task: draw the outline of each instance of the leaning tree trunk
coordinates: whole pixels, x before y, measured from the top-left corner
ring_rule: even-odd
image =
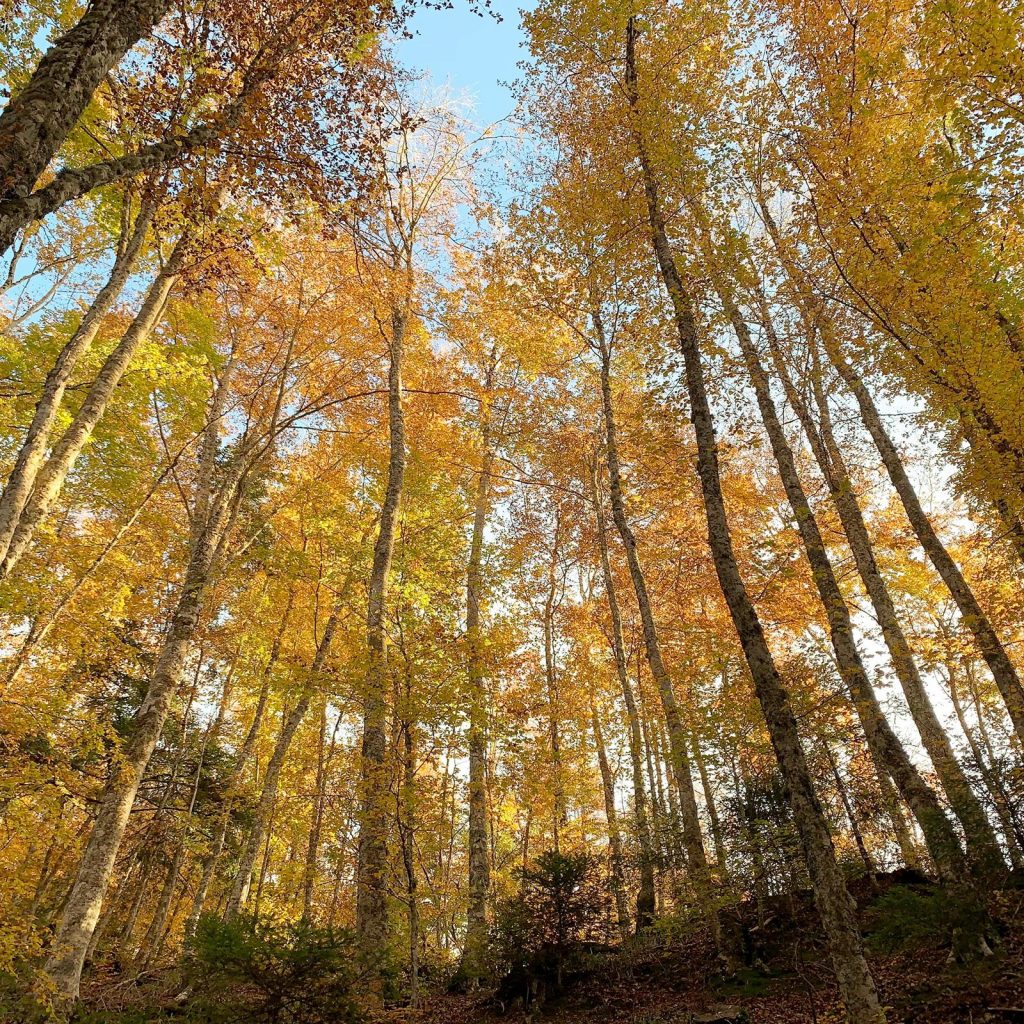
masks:
[[[973,760],[989,794],[1001,825],[1013,868],[1018,869],[1024,866],[1021,843],[1023,839],[1014,817],[1011,801],[1001,780],[992,768],[967,721],[957,682],[955,666],[950,663],[947,667],[950,698],[959,724],[970,748]]]
[[[961,878],[965,869],[959,840],[933,790],[926,784],[885,717],[857,649],[849,610],[836,578],[827,549],[796,468],[796,462],[772,399],[769,381],[748,328],[726,282],[715,267],[711,267],[712,281],[737,337],[754,391],[760,413],[812,572],[815,585],[826,614],[837,667],[851,695],[871,752],[880,768],[888,772],[919,823],[934,863],[942,876],[949,879]],[[702,231],[705,246],[711,245],[709,237]]]
[[[263,670],[260,690],[249,729],[236,756],[226,783],[228,794],[220,814],[210,851],[204,862],[199,882],[194,895],[191,909],[185,924],[184,933],[186,940],[194,935],[198,924],[225,845],[234,799],[234,792],[256,744],[268,702],[273,672],[279,658],[284,634],[287,628],[294,600],[294,591],[290,588],[280,626],[275,636],[267,662]]]
[[[139,785],[160,735],[173,698],[181,682],[185,662],[199,619],[219,534],[219,516],[197,530],[191,546],[190,560],[169,627],[144,701],[135,718],[134,729],[101,795],[97,816],[80,861],[72,889],[57,924],[46,971],[60,1000],[71,1001],[77,999],[81,972]]]
[[[315,653],[308,680],[291,711],[286,715],[265,772],[262,790],[253,821],[249,827],[232,887],[224,911],[224,920],[230,920],[238,914],[248,898],[255,861],[261,844],[267,833],[276,802],[281,775],[292,741],[307,712],[327,662],[340,618],[342,607],[341,603],[347,595],[347,581],[333,609]]]
[[[857,818],[856,813],[838,764],[827,740],[823,740],[821,746],[834,781],[861,859],[864,865],[867,876],[873,887],[877,883],[876,870],[865,842]]]
[[[952,596],[962,618],[984,658],[1002,696],[1018,739],[1024,742],[1024,692],[1019,675],[969,584],[943,544],[923,507],[895,446],[885,427],[871,393],[853,366],[847,362],[830,331],[824,330],[821,337],[828,357],[856,400],[861,418],[875,445],[919,542]],[[799,296],[806,315],[812,305],[810,287],[803,273],[790,259],[778,228],[763,198],[759,196],[759,204],[765,224],[780,260]]]
[[[675,262],[666,229],[660,194],[644,138],[635,59],[636,24],[631,17],[627,26],[626,79],[634,142],[639,157],[654,254],[673,309],[698,448],[698,468],[715,568],[763,710],[803,847],[817,905],[828,939],[839,987],[851,1024],[879,1024],[886,1019],[865,957],[854,906],[835,856],[828,825],[812,783],[792,708],[771,654],[756,611],[743,582],[734,553],[722,489],[714,423],[706,391],[692,302]]]
[[[388,406],[390,452],[385,496],[382,506],[368,590],[367,625],[368,666],[365,679],[361,780],[361,825],[358,846],[358,870],[356,916],[356,933],[365,952],[372,956],[382,956],[388,945],[387,894],[389,780],[387,770],[386,703],[388,689],[385,606],[406,468],[405,425],[402,398],[402,364],[408,309],[395,308],[392,314]]]
[[[27,196],[85,110],[98,86],[133,46],[148,35],[170,6],[169,0],[93,0],[76,25],[55,41],[43,57],[25,87],[10,101],[0,117],[0,200]]]
[[[134,720],[134,729],[101,795],[96,819],[79,863],[75,880],[59,919],[45,969],[60,1001],[71,1002],[77,998],[81,973],[139,785],[154,750],[181,679],[202,610],[209,579],[223,541],[231,527],[238,506],[234,500],[250,469],[267,448],[255,444],[242,448],[220,476],[214,499],[206,506],[202,517],[193,509],[188,562],[178,598],[153,671],[146,696]],[[219,417],[211,416],[203,433],[208,438],[219,431]],[[280,409],[280,395],[267,436],[273,438]],[[222,386],[215,394],[211,408],[218,409],[225,381],[222,377]],[[200,493],[213,493],[210,480],[200,480]]]
[[[91,386],[82,405],[35,478],[34,486],[15,523],[10,541],[0,562],[0,580],[8,576],[28,547],[38,526],[61,491],[68,474],[103,415],[133,357],[149,337],[159,320],[171,291],[181,271],[189,244],[191,234],[187,232],[182,235],[164,266],[151,285],[138,313],[118,344],[108,356]]]
[[[636,905],[636,926],[639,931],[653,921],[655,911],[654,846],[652,838],[643,768],[643,740],[637,708],[628,674],[621,616],[612,572],[607,540],[607,528],[603,501],[598,489],[598,467],[596,456],[592,468],[592,493],[597,520],[597,530],[606,595],[611,621],[611,644],[616,668],[627,716],[637,834],[640,851],[640,884]]]
[[[884,426],[873,399],[860,377],[833,345],[827,348],[830,359],[856,399],[862,419],[881,455],[883,463],[903,505],[916,536],[949,591],[986,662],[1003,699],[1018,739],[1024,742],[1024,690],[1019,676],[989,620],[959,568],[939,538],[914,489],[897,450]]]
[[[819,424],[815,423],[786,366],[763,293],[759,295],[762,323],[775,367],[789,401],[802,425],[837,510],[859,574],[870,599],[896,674],[924,746],[934,766],[954,812],[962,823],[972,861],[984,872],[997,871],[1004,866],[992,828],[957,759],[947,734],[938,720],[897,615],[895,606],[875,558],[870,536],[854,491],[850,476],[834,435],[828,403],[821,384],[816,345],[812,338],[812,389],[819,412]]]
[[[43,464],[53,425],[60,411],[62,401],[72,374],[82,356],[88,351],[100,329],[103,320],[118,297],[135,265],[153,217],[154,204],[146,202],[140,211],[131,234],[122,242],[105,285],[99,291],[74,332],[61,351],[46,378],[30,424],[18,452],[0,500],[0,560],[5,556],[19,520]]]

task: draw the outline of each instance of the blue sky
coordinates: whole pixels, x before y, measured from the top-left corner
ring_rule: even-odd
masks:
[[[437,86],[449,82],[455,95],[467,95],[475,103],[471,119],[481,126],[492,123],[512,113],[514,102],[507,86],[517,77],[517,62],[524,57],[520,10],[533,6],[533,0],[493,0],[493,10],[502,16],[500,23],[490,14],[473,14],[467,0],[454,0],[455,9],[441,11],[419,8],[409,24],[414,38],[400,41],[396,51],[406,67],[425,71]]]

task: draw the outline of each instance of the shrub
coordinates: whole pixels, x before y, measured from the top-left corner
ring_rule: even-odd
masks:
[[[871,911],[872,925],[867,941],[871,947],[883,953],[930,946],[949,947],[958,959],[969,960],[989,952],[987,941],[988,917],[984,906],[973,893],[954,892],[944,888],[928,888],[897,885],[876,900]]]
[[[589,943],[607,939],[605,913],[607,898],[597,859],[586,854],[565,854],[549,851],[540,855],[531,866],[520,872],[521,887],[517,895],[498,902],[491,938],[491,950],[497,971],[503,978],[502,991],[528,1001],[537,995],[539,983],[552,984],[557,991],[562,987],[564,972],[579,962]]]
[[[201,1020],[212,1021],[246,1020],[268,1024],[322,1024],[328,1020],[337,1024],[355,1024],[364,1018],[354,994],[368,973],[350,930],[317,927],[304,923],[278,923],[248,916],[227,922],[208,915],[201,920],[190,949],[196,974],[197,1008]]]

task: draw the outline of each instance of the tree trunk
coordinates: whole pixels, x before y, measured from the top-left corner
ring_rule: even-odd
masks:
[[[342,603],[347,595],[349,576],[331,613],[315,653],[308,680],[291,711],[286,715],[265,772],[260,798],[241,853],[233,885],[224,910],[225,921],[236,916],[247,901],[253,870],[260,845],[267,832],[276,801],[280,778],[291,744],[316,691],[327,661],[340,618]]]
[[[603,798],[606,816],[610,858],[610,883],[615,901],[618,930],[623,941],[628,938],[631,928],[624,878],[622,841],[615,802],[615,783],[608,760],[596,705],[592,697],[591,710],[592,727],[602,784]]]
[[[667,234],[658,186],[644,140],[635,59],[636,24],[631,17],[627,26],[626,80],[634,140],[640,162],[654,253],[673,307],[698,448],[698,467],[714,563],[765,717],[803,847],[817,904],[828,939],[840,991],[851,1024],[878,1024],[886,1019],[865,959],[854,906],[836,859],[824,813],[816,795],[800,741],[796,720],[735,558],[722,490],[714,424],[705,388],[701,356],[691,300],[677,268]]]
[[[655,907],[654,853],[643,772],[643,740],[636,704],[628,675],[621,616],[610,562],[604,506],[599,490],[597,460],[595,456],[591,477],[593,499],[597,520],[597,530],[606,595],[612,626],[611,643],[616,669],[626,711],[629,730],[628,735],[638,842],[640,849],[640,885],[636,905],[636,926],[638,931],[653,922]]]
[[[991,672],[1004,701],[1018,738],[1024,741],[1024,690],[1020,678],[995,631],[957,565],[941,541],[923,507],[895,446],[885,427],[871,394],[858,373],[844,358],[835,339],[826,328],[821,333],[826,354],[855,398],[863,422],[880,454],[885,467],[919,542],[952,596],[964,623],[970,631]],[[762,197],[759,201],[766,227],[785,269],[798,293],[805,308],[810,304],[808,283],[788,257],[779,230]]]
[[[959,725],[967,740],[976,766],[996,810],[1007,846],[1013,868],[1018,869],[1024,866],[1021,844],[1023,838],[1013,813],[1012,804],[998,775],[993,771],[967,721],[957,684],[955,671],[951,665],[948,670],[949,693]]]
[[[952,809],[962,823],[972,861],[984,873],[1002,870],[1004,864],[988,820],[957,760],[948,736],[939,721],[898,618],[890,593],[875,559],[870,537],[844,460],[835,440],[828,403],[821,383],[816,342],[811,338],[812,365],[811,384],[820,418],[817,426],[789,375],[763,295],[760,302],[764,328],[775,366],[789,401],[802,425],[837,510],[860,577],[869,596],[893,665],[924,746],[948,795]]]
[[[43,57],[25,87],[10,101],[0,117],[0,196],[4,200],[28,195],[86,109],[97,87],[133,46],[148,35],[170,6],[169,0],[93,0],[77,24],[54,42]]]
[[[308,842],[303,882],[303,920],[308,921],[312,919],[312,908],[316,877],[316,869],[323,824],[323,817],[326,794],[327,769],[333,757],[337,733],[341,719],[340,715],[336,721],[328,750],[326,741],[327,721],[327,701],[325,696],[322,706],[320,729],[318,739],[316,787],[314,801],[314,809]]]
[[[77,869],[76,877],[59,919],[45,970],[60,1001],[71,1002],[77,998],[81,973],[139,785],[160,736],[173,698],[179,687],[203,607],[207,586],[222,540],[228,533],[237,507],[232,500],[252,463],[248,461],[253,449],[236,455],[234,464],[220,478],[217,494],[203,517],[193,513],[189,549],[189,559],[173,613],[157,659],[146,696],[134,720],[134,728],[101,794],[97,815]],[[211,416],[203,432],[208,436],[219,430],[219,417]],[[220,388],[213,397],[213,409],[223,399]],[[201,481],[201,488],[210,488],[209,481]]]
[[[361,826],[358,847],[358,867],[356,931],[363,949],[371,956],[383,956],[388,944],[387,901],[388,831],[387,804],[389,788],[386,739],[387,657],[385,622],[385,606],[406,468],[405,427],[402,399],[402,371],[404,343],[408,311],[395,308],[392,313],[388,404],[390,451],[385,497],[382,506],[368,590],[367,623],[367,641],[369,660],[365,681],[361,781]]]
[[[146,967],[153,959],[167,923],[169,912],[180,874],[184,856],[184,844],[179,842],[168,870],[155,913],[140,946],[137,958],[141,969]]]
[[[210,852],[204,863],[184,932],[186,939],[194,935],[206,901],[226,840],[234,798],[232,791],[236,788],[257,741],[268,701],[273,671],[280,656],[281,646],[290,616],[294,599],[294,590],[290,589],[280,626],[275,637],[262,677],[261,687],[250,725],[242,745],[235,759],[227,784],[228,795],[219,819]]]
[[[415,803],[415,766],[416,751],[414,725],[410,719],[401,723],[404,744],[402,793],[400,802],[402,809],[401,848],[406,877],[407,916],[409,933],[409,994],[410,1004],[415,1010],[419,1005],[419,949],[420,933],[417,873],[415,863],[415,830],[416,826]],[[409,714],[410,695],[407,676],[406,703],[406,714]]]
[[[466,577],[466,616],[467,680],[469,691],[469,737],[468,888],[467,926],[463,965],[468,977],[475,983],[483,969],[482,958],[487,938],[487,907],[490,878],[486,776],[487,768],[488,699],[481,635],[481,607],[483,600],[483,545],[489,507],[492,459],[492,421],[489,402],[481,413],[482,460],[477,483],[470,551]],[[489,394],[492,388],[496,360],[493,351],[485,379],[485,391]]]
[[[959,840],[934,792],[924,781],[884,715],[856,645],[849,610],[834,573],[828,551],[800,479],[792,452],[774,404],[769,381],[746,323],[709,251],[711,241],[705,224],[700,231],[711,268],[712,281],[739,342],[763,422],[797,526],[820,600],[826,613],[835,659],[844,683],[848,687],[871,752],[881,770],[888,772],[920,825],[933,860],[942,877],[952,880],[962,877],[965,867]]]
[[[822,748],[831,772],[860,856],[872,885],[876,884],[876,872],[874,864],[868,851],[858,823],[854,807],[843,779],[838,765],[827,741],[822,741]]]
[[[723,834],[714,796],[713,790],[699,741],[696,735],[692,735],[691,740],[693,748],[694,761],[697,766],[707,809],[716,855],[718,870],[723,877],[727,874],[728,868]]]
[[[60,410],[65,391],[78,361],[88,351],[100,329],[103,319],[115,302],[134,267],[155,211],[155,204],[146,201],[140,211],[131,234],[123,242],[117,253],[107,281],[98,293],[76,329],[61,351],[46,378],[31,421],[0,499],[0,560],[6,555],[16,527],[34,486],[38,472],[43,464],[51,430]]]
[[[942,543],[923,508],[896,449],[884,425],[872,398],[860,377],[832,345],[829,357],[855,397],[863,420],[879,451],[888,474],[900,498],[916,536],[956,603],[964,623],[971,632],[1001,694],[1018,738],[1024,743],[1024,689],[1015,668],[961,571]]]
[[[667,726],[672,768],[680,800],[684,843],[691,879],[702,892],[700,898],[707,900],[711,880],[702,836],[687,746],[687,733],[669,674],[663,660],[656,626],[645,579],[639,559],[636,541],[626,516],[618,453],[617,436],[611,388],[611,353],[609,340],[605,334],[600,313],[595,304],[592,316],[601,362],[601,388],[610,496],[614,522],[622,542],[639,609],[648,663],[660,696]]]
[[[555,663],[554,640],[554,612],[557,589],[556,573],[561,539],[561,521],[560,510],[556,509],[554,542],[548,576],[548,587],[543,610],[544,666],[548,705],[548,720],[552,778],[553,810],[553,847],[556,853],[560,851],[561,828],[567,819],[567,811],[562,770],[557,667]]]
[[[203,529],[194,540],[190,560],[167,635],[162,646],[144,702],[135,718],[134,729],[105,787],[93,828],[81,859],[69,899],[58,922],[46,969],[60,1000],[72,1001],[77,998],[81,971],[141,779],[161,733],[175,692],[180,684],[184,665],[200,616],[217,538],[211,529]]]
[[[166,263],[151,285],[138,313],[118,344],[106,359],[75,417],[36,476],[34,485],[12,530],[12,535],[0,563],[0,579],[7,578],[29,545],[39,524],[62,489],[67,475],[102,417],[132,358],[149,337],[159,320],[171,291],[181,270],[189,243],[190,235],[187,231],[178,241]]]

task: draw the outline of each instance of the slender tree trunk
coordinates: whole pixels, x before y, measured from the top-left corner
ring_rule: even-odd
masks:
[[[325,696],[321,703],[320,721],[317,742],[317,761],[316,778],[312,812],[302,884],[303,900],[302,920],[307,921],[311,920],[313,897],[317,872],[316,868],[319,851],[322,824],[326,779],[326,757],[327,701]]]
[[[235,760],[227,785],[229,794],[219,817],[210,852],[204,861],[200,878],[186,922],[184,932],[186,939],[194,935],[206,901],[226,840],[234,799],[233,790],[237,787],[257,741],[268,701],[273,671],[280,656],[282,640],[290,617],[294,598],[294,591],[290,589],[280,627],[273,642],[268,660],[262,674],[262,682],[250,726]]]
[[[347,595],[350,575],[340,593],[316,650],[307,683],[299,695],[297,702],[285,717],[264,775],[262,790],[253,821],[246,836],[232,888],[224,910],[224,920],[230,920],[238,914],[247,901],[254,867],[261,843],[267,833],[276,802],[281,774],[293,739],[304,718],[319,684],[329,656],[341,614],[342,604]]]
[[[817,426],[788,373],[763,295],[760,302],[764,327],[775,365],[790,403],[799,418],[830,492],[852,552],[861,579],[869,596],[893,665],[924,746],[948,795],[952,809],[962,823],[972,860],[983,873],[1001,870],[1004,865],[989,822],[957,760],[948,736],[938,720],[899,620],[887,586],[875,559],[870,537],[854,492],[852,482],[833,433],[829,408],[822,386],[816,357],[817,347],[812,338],[812,389],[821,420]]]
[[[405,425],[402,401],[402,375],[403,353],[408,311],[395,308],[392,314],[388,404],[390,451],[385,497],[382,507],[368,590],[367,625],[368,667],[365,680],[361,781],[361,825],[358,848],[358,869],[356,931],[364,950],[370,955],[381,956],[388,946],[387,896],[388,834],[387,804],[388,792],[386,732],[387,660],[385,621],[385,606],[406,468]]]
[[[483,968],[481,960],[487,939],[487,904],[490,885],[490,856],[488,848],[488,827],[486,775],[487,771],[488,699],[481,631],[481,609],[484,594],[482,574],[484,538],[489,510],[492,460],[492,419],[489,403],[482,412],[481,431],[482,456],[475,497],[473,525],[466,579],[466,609],[467,677],[470,704],[468,745],[469,761],[468,868],[469,900],[467,910],[467,927],[463,964],[468,976],[475,983]],[[496,358],[493,351],[485,379],[485,392],[489,394],[493,386]]]
[[[544,663],[548,705],[549,739],[551,758],[553,805],[553,849],[559,853],[561,828],[567,819],[567,811],[562,770],[560,724],[557,667],[555,662],[554,641],[554,612],[557,590],[557,571],[561,538],[561,521],[560,510],[556,510],[554,546],[552,550],[548,576],[548,587],[543,610]]]
[[[269,868],[274,821],[277,809],[276,790],[275,791],[275,798],[271,806],[265,830],[266,834],[263,853],[253,905],[253,915],[258,918],[260,913],[260,907],[263,890]]]
[[[185,662],[200,615],[216,539],[211,530],[204,530],[196,537],[179,598],[144,701],[135,719],[134,729],[104,789],[95,823],[80,862],[72,891],[59,920],[46,970],[60,998],[70,1001],[76,1000],[84,958],[110,881],[111,874],[141,779],[163,728],[171,702],[181,680]]]
[[[402,829],[402,855],[406,878],[406,892],[409,938],[410,1005],[415,1009],[419,1004],[419,949],[420,935],[418,883],[415,861],[415,830],[416,826],[415,803],[415,766],[416,751],[414,725],[410,720],[401,723],[404,744],[403,759],[403,780],[401,801],[403,822]],[[407,685],[406,694],[407,706],[411,695]]]
[[[876,884],[876,872],[875,867],[864,840],[851,799],[834,755],[827,741],[822,741],[822,749],[831,772],[860,856],[872,885]]]
[[[874,401],[860,377],[833,346],[829,355],[838,372],[855,397],[863,420],[879,451],[888,474],[901,500],[915,534],[957,605],[964,623],[971,632],[1001,694],[1018,738],[1024,742],[1024,691],[1019,677],[1003,646],[965,578],[939,538],[923,508],[895,447],[884,426]]]
[[[728,870],[724,837],[714,797],[713,789],[700,745],[696,735],[692,735],[691,740],[693,748],[693,759],[697,766],[709,818],[719,872],[724,876]]]
[[[592,726],[601,779],[608,834],[611,886],[616,906],[617,924],[620,935],[623,940],[628,938],[631,928],[624,877],[622,837],[619,829],[617,812],[615,802],[615,789],[614,780],[608,760],[596,706],[592,698],[591,711]]]
[[[7,105],[0,117],[0,199],[5,200],[28,195],[86,109],[97,87],[133,46],[148,35],[170,6],[169,0],[94,0],[76,24],[50,46],[25,86]]]
[[[152,919],[140,946],[138,955],[139,967],[144,968],[152,962],[160,939],[163,934],[183,863],[184,853],[184,845],[179,843],[169,867],[157,906]]]
[[[989,620],[968,583],[940,539],[923,507],[869,390],[853,366],[847,362],[826,323],[822,323],[820,334],[828,357],[856,400],[861,418],[881,456],[883,464],[904,508],[915,535],[955,602],[965,625],[970,631],[991,672],[1004,701],[1018,738],[1024,742],[1024,690],[1019,676]],[[806,316],[810,316],[811,304],[808,283],[789,258],[777,226],[762,197],[760,204],[767,228],[782,262],[799,296]]]
[[[948,879],[960,878],[965,870],[959,840],[933,790],[925,783],[883,713],[856,646],[849,610],[837,580],[826,547],[797,470],[795,459],[774,405],[769,382],[749,330],[728,286],[710,253],[711,240],[705,222],[700,231],[712,274],[713,284],[739,342],[763,422],[798,529],[820,599],[826,613],[836,662],[865,732],[869,749],[882,770],[888,772],[922,828],[930,854],[939,872]]]
[[[1024,866],[1021,849],[1021,836],[1013,815],[1011,804],[1000,779],[993,772],[966,718],[957,682],[955,670],[951,665],[948,670],[949,693],[959,725],[967,740],[977,769],[985,785],[997,813],[1010,856],[1012,866],[1016,869]]]
[[[143,864],[137,884],[135,895],[129,907],[128,913],[117,937],[122,954],[127,955],[130,951],[131,940],[144,899],[149,891],[149,883],[152,877],[155,864],[155,856],[151,853],[143,856]]]
[[[626,79],[634,139],[640,162],[655,256],[674,311],[698,451],[698,466],[714,563],[765,717],[803,847],[817,904],[828,939],[840,991],[851,1024],[878,1024],[886,1019],[865,959],[854,906],[836,859],[824,813],[816,795],[800,741],[796,720],[735,558],[721,485],[715,429],[705,387],[692,301],[677,268],[667,234],[658,186],[644,140],[635,58],[636,24],[631,17],[627,29]]]
[[[621,616],[610,562],[604,506],[598,485],[598,467],[596,456],[592,468],[592,493],[597,519],[597,528],[605,590],[612,625],[611,644],[629,727],[628,735],[638,842],[640,850],[640,884],[636,906],[636,926],[638,931],[652,923],[655,910],[654,852],[643,771],[643,741],[637,708],[628,674]]]
[[[659,639],[645,579],[639,559],[636,541],[627,519],[622,484],[610,377],[611,363],[610,342],[605,333],[600,313],[595,304],[592,316],[601,362],[601,387],[610,495],[613,519],[622,542],[639,609],[648,663],[660,696],[667,726],[672,768],[680,800],[684,842],[689,870],[693,881],[703,892],[702,899],[707,899],[710,877],[701,829],[687,746],[687,733],[669,674],[662,657]]]
[[[164,725],[172,700],[180,685],[186,661],[203,608],[207,585],[222,541],[229,530],[237,507],[232,500],[251,465],[252,450],[240,452],[220,479],[216,496],[201,516],[193,509],[189,559],[171,620],[154,667],[147,694],[134,720],[134,728],[101,795],[97,815],[81,858],[69,896],[59,918],[46,968],[59,1000],[71,1003],[77,998],[82,967],[100,913],[137,791]],[[219,431],[219,418],[211,416],[204,431],[207,435]],[[220,388],[213,397],[214,410],[223,397]],[[201,480],[201,489],[212,489],[208,480]]]
[[[658,862],[663,868],[668,862],[670,845],[667,840],[665,801],[660,773],[655,770],[653,743],[648,722],[641,678],[638,663],[637,670],[638,691],[641,701],[639,723],[642,736],[644,757],[651,801],[652,838]]]
[[[61,351],[46,378],[31,421],[0,499],[0,560],[6,555],[14,533],[43,463],[51,432],[72,374],[80,358],[88,351],[100,329],[103,319],[117,299],[136,263],[155,210],[155,204],[147,201],[140,211],[131,234],[126,237],[117,253],[107,281],[98,293],[76,329]]]
[[[22,503],[21,513],[10,530],[11,536],[0,562],[0,580],[9,575],[29,545],[38,526],[63,488],[66,477],[103,415],[134,355],[149,337],[159,320],[171,291],[180,273],[190,241],[187,231],[179,240],[163,268],[152,283],[138,313],[118,344],[106,359],[75,417],[36,476],[31,493]]]

